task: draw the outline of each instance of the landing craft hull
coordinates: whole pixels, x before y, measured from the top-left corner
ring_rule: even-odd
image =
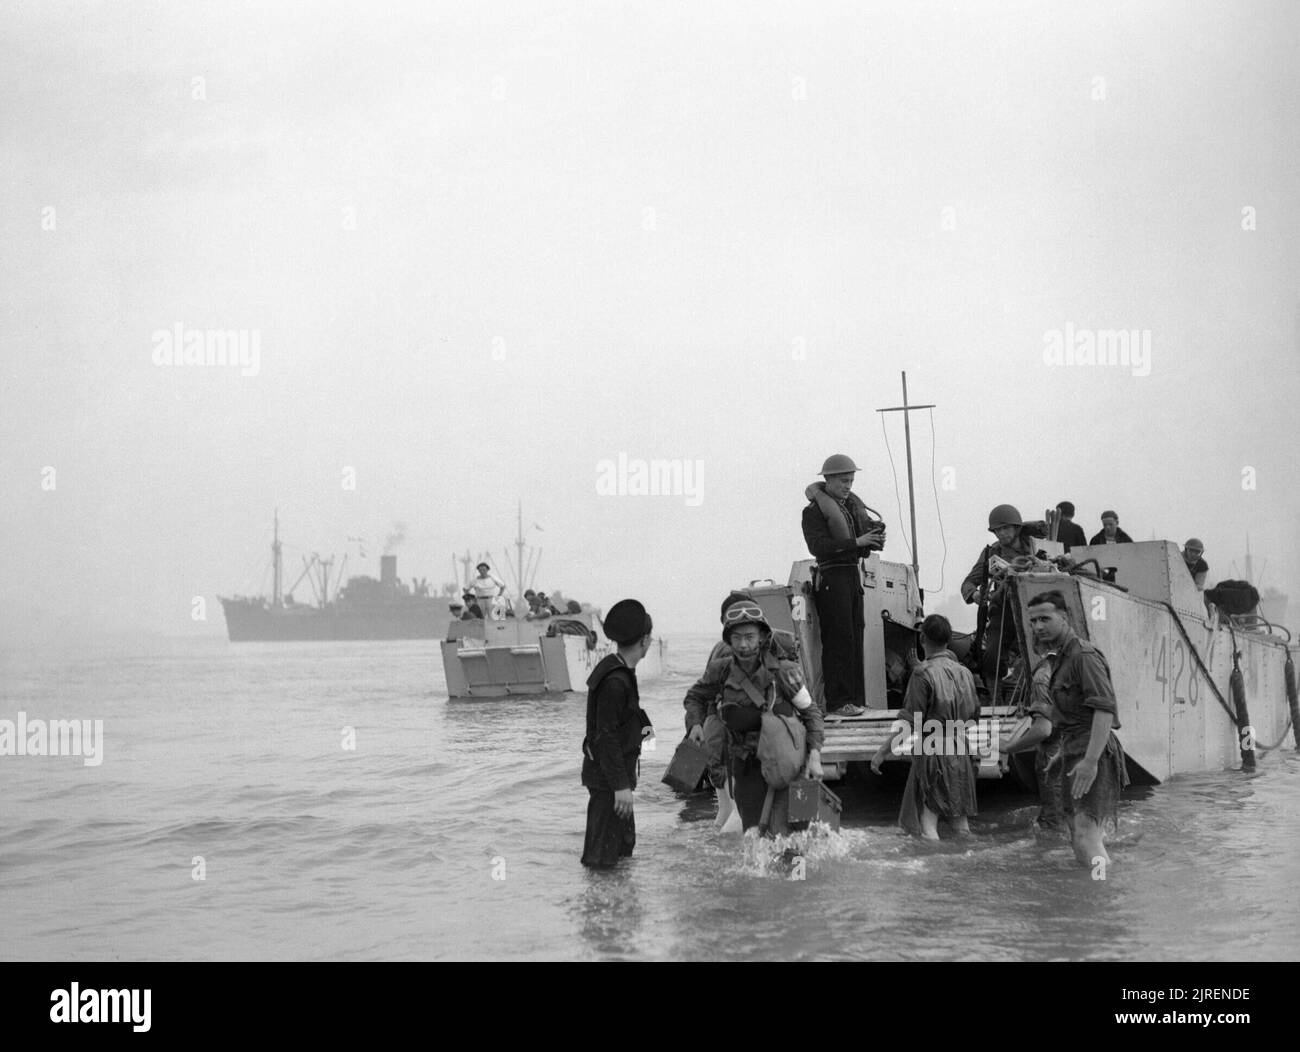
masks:
[[[589,646],[589,638],[581,635],[543,635],[527,623],[487,622],[480,633],[476,622],[474,635],[452,632],[461,636],[440,643],[448,692],[450,699],[500,698],[527,695],[553,695],[586,690],[586,680],[597,664],[616,649],[601,637]],[[650,651],[635,668],[638,682],[660,677],[664,666],[664,643],[656,639]]]
[[[1126,593],[1084,576],[1062,577],[1058,575],[1025,575],[1018,590],[1021,621],[1026,624],[1027,600],[1039,592],[1061,587],[1072,607],[1077,596],[1078,608],[1071,620],[1107,657],[1118,703],[1121,728],[1118,733],[1130,763],[1158,783],[1173,776],[1234,767],[1241,764],[1240,744],[1229,686],[1235,644],[1244,681],[1246,704],[1255,743],[1269,748],[1278,744],[1287,730],[1288,716],[1284,672],[1289,647],[1280,636],[1234,629],[1209,615],[1174,546],[1157,541],[1112,547],[1106,564],[1120,563],[1117,583],[1130,582],[1135,591]],[[1116,556],[1114,547],[1129,549]]]

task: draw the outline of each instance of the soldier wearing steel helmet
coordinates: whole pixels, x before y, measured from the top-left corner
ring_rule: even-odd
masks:
[[[688,730],[696,741],[704,742],[708,717],[715,714],[725,730],[728,786],[719,786],[720,809],[733,800],[744,830],[756,829],[761,823],[769,792],[757,752],[762,720],[762,705],[783,716],[797,716],[806,729],[805,776],[819,780],[824,775],[819,758],[824,736],[822,713],[808,695],[797,663],[780,658],[771,645],[771,629],[760,606],[748,597],[724,605],[722,636],[730,651],[709,661],[700,679],[688,690],[684,702]],[[774,833],[788,832],[788,788],[772,789],[767,828]]]
[[[825,482],[811,484],[804,492],[809,501],[802,514],[802,527],[806,543],[817,564],[814,580],[814,598],[821,637],[823,686],[828,716],[858,715],[865,711],[865,688],[862,645],[864,626],[863,597],[859,560],[885,547],[885,523],[851,491],[858,467],[847,455],[837,454],[827,458],[820,472]]]
[[[989,513],[988,530],[994,534],[995,541],[984,549],[959,589],[965,602],[980,604],[979,622],[982,632],[977,629],[977,641],[982,642],[981,673],[992,700],[997,701],[996,687],[1002,671],[1007,668],[1016,648],[1013,617],[1004,608],[1005,591],[996,587],[990,573],[990,563],[995,557],[1013,565],[1019,559],[1035,557],[1035,547],[1017,508],[1009,504],[1000,504]]]

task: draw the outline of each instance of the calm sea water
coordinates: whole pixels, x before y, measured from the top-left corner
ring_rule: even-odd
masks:
[[[1184,778],[1127,799],[1105,881],[1076,866],[1066,844],[1033,837],[1034,800],[998,787],[983,795],[973,841],[925,845],[893,831],[899,794],[846,785],[844,831],[806,843],[806,879],[797,882],[780,859],[711,830],[712,799],[679,800],[658,780],[682,731],[681,700],[713,640],[670,638],[670,675],[642,690],[659,734],[657,748],[643,757],[636,856],[614,873],[588,873],[580,864],[586,796],[578,781],[585,698],[449,703],[437,648],[429,643],[233,645],[219,640],[0,656],[0,718],[103,719],[106,755],[98,768],[67,757],[0,757],[0,958],[41,960],[416,959],[1294,959],[1300,946],[1300,757],[1282,750],[1266,756],[1255,775],[1227,772]]]

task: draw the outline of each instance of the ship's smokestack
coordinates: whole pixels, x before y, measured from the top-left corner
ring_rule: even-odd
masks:
[[[386,587],[391,588],[395,588],[397,579],[396,570],[396,555],[382,555],[380,560],[381,566],[381,584]]]

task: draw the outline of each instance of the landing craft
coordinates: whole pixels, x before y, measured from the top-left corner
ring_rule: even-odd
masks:
[[[604,637],[599,609],[585,604],[579,610],[552,617],[546,621],[528,621],[519,616],[499,621],[489,619],[452,622],[441,646],[449,699],[497,698],[524,695],[547,695],[586,690],[586,680],[597,664],[617,649]],[[644,682],[663,673],[664,642],[656,637],[649,653],[636,667],[637,681]]]
[[[565,611],[530,620],[527,605],[520,602],[510,610],[513,616],[494,619],[488,609],[485,618],[450,622],[446,637],[440,644],[449,699],[475,699],[512,697],[522,695],[552,695],[586,690],[586,680],[597,664],[617,649],[605,637],[598,607],[573,601]],[[516,556],[512,568],[517,598],[530,586],[540,559],[540,549],[532,549],[525,543],[520,506],[517,520]],[[664,640],[656,637],[652,648],[636,667],[637,680],[643,682],[663,674],[665,654]]]
[[[1173,776],[1254,764],[1256,756],[1300,741],[1293,714],[1295,647],[1287,631],[1256,616],[1226,615],[1207,605],[1192,581],[1177,545],[1166,540],[1071,549],[1070,556],[1081,564],[1092,558],[1115,570],[1113,583],[1085,573],[1025,573],[1009,577],[1010,603],[1022,654],[1035,652],[1026,610],[1034,596],[1056,588],[1065,595],[1074,631],[1106,654],[1119,705],[1120,735],[1134,784],[1158,784]],[[908,655],[916,651],[916,627],[924,616],[913,567],[872,556],[860,563],[866,629],[863,638],[866,714],[827,722],[822,761],[827,780],[842,778],[851,763],[867,763],[889,734],[902,700]],[[787,585],[748,588],[774,629],[793,633],[798,640],[800,662],[815,699],[823,706],[820,638],[812,586],[812,559],[794,563]],[[987,697],[980,711],[980,741],[991,746],[994,731],[1005,746],[1020,715],[1018,704],[997,704]],[[1000,777],[995,758],[981,761],[980,777]],[[1241,672],[1240,698],[1233,695],[1233,669]],[[1038,540],[1038,548],[1057,555],[1060,545]]]
[[[1154,541],[1071,548],[1072,568],[1008,574],[1005,585],[1021,655],[1036,653],[1026,610],[1035,596],[1055,588],[1064,594],[1075,633],[1098,647],[1107,658],[1118,702],[1121,739],[1133,784],[1158,784],[1173,776],[1236,767],[1253,770],[1257,759],[1291,743],[1300,750],[1300,707],[1297,703],[1294,645],[1289,631],[1255,612],[1228,614],[1199,592],[1175,543]],[[842,778],[852,764],[866,764],[886,740],[902,702],[924,612],[919,581],[908,412],[934,407],[909,405],[903,373],[903,405],[878,411],[904,413],[912,548],[911,565],[884,561],[876,553],[858,563],[864,598],[863,662],[866,714],[827,721],[821,759],[827,781]],[[819,629],[813,595],[814,560],[795,562],[786,585],[748,588],[774,630],[796,636],[803,673],[817,703],[825,710]],[[976,741],[982,753],[979,774],[985,779],[1002,776],[997,757],[1023,721],[1029,670],[1022,664],[991,698],[983,694]],[[1064,553],[1063,544],[1038,538],[1034,545],[1050,559]],[[1019,778],[1032,784],[1032,756],[1019,764]]]

